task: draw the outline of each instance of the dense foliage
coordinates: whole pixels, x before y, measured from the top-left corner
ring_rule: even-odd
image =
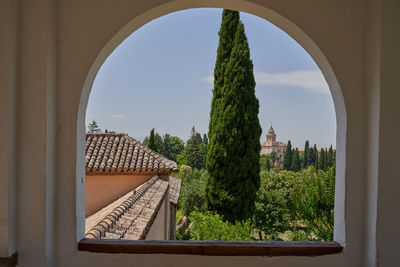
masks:
[[[252,232],[252,228],[250,220],[243,222],[237,222],[234,224],[227,222],[225,222],[221,216],[215,213],[207,212],[202,213],[197,211],[193,211],[190,216],[190,221],[192,222],[192,226],[189,233],[189,239],[194,240],[218,240],[241,241],[248,241],[252,240],[250,233]]]
[[[257,193],[256,203],[256,207],[253,220],[255,229],[258,229],[259,239],[262,240],[264,239],[263,235],[266,235],[267,239],[275,240],[279,238],[278,233],[286,231],[286,226],[290,217],[288,211],[287,206],[287,202],[278,190],[268,190],[264,188],[260,188],[260,189]]]
[[[209,175],[206,186],[207,209],[217,212],[227,221],[232,223],[250,218],[254,211],[254,205],[257,191],[259,187],[259,176],[260,168],[259,161],[261,129],[258,118],[259,105],[258,100],[255,96],[255,82],[253,72],[253,65],[250,59],[250,51],[242,22],[240,22],[238,12],[234,11],[224,10],[222,18],[221,28],[219,33],[220,39],[214,73],[215,78],[209,125],[209,143],[207,155],[207,168]]]
[[[189,219],[190,225],[185,235],[181,233],[177,234],[178,238],[198,240],[211,240],[215,239],[228,240],[333,240],[333,217],[335,182],[335,167],[330,167],[327,171],[317,170],[312,166],[297,172],[282,170],[274,168],[269,171],[262,171],[260,188],[257,193],[255,204],[255,211],[251,221],[246,221],[246,224],[224,222],[218,213],[206,211],[205,200],[205,181],[208,173],[204,170],[198,171],[184,164],[176,175],[182,178],[182,189],[179,207]],[[239,237],[225,233],[235,225],[238,232],[244,224],[247,228],[247,222],[251,230],[242,231]],[[228,235],[224,238],[219,236],[223,233]],[[193,233],[193,226],[197,227]]]
[[[301,170],[300,172],[284,171],[277,172],[267,171],[261,172],[261,187],[257,194],[256,209],[254,217],[254,228],[259,231],[259,239],[265,238],[271,240],[279,239],[280,235],[285,232],[289,232],[289,240],[332,240],[333,236],[333,217],[335,182],[335,166],[331,167],[325,172],[321,170],[316,170],[312,165],[306,169]]]
[[[333,166],[335,161],[335,153],[331,145],[328,152],[328,149],[320,148],[322,149],[318,150],[315,143],[313,148],[309,148],[309,143],[308,139],[305,143],[305,149],[301,154],[298,149],[292,149],[291,143],[289,139],[284,156],[283,167],[285,170],[289,170],[297,172],[308,167],[309,166],[313,166],[317,169],[325,171],[329,168]]]
[[[207,172],[203,169],[199,172],[196,168],[192,171],[190,166],[182,165],[180,173],[178,175],[182,180],[182,186],[180,198],[180,207],[185,215],[189,215],[196,210],[201,211],[205,211],[205,201],[206,203],[205,194],[205,185],[207,177]],[[191,170],[189,172],[187,167]]]
[[[172,136],[168,133],[163,135],[163,137],[161,137],[159,133],[155,132],[153,132],[153,138],[152,136],[151,131],[149,136],[148,136],[144,139],[143,144],[149,147],[150,142],[150,138],[151,139],[155,140],[151,142],[156,149],[152,149],[168,158],[174,161],[177,161],[179,155],[183,152],[185,145],[185,144],[180,138],[176,136]]]
[[[314,167],[310,167],[302,172],[301,180],[299,180],[295,183],[292,194],[290,198],[292,207],[292,211],[295,215],[296,219],[300,220],[308,226],[309,232],[314,234],[316,240],[332,240],[333,236],[334,212],[333,214],[335,190],[335,165],[325,172],[321,170],[315,170]]]

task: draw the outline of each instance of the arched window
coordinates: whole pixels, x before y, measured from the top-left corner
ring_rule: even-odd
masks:
[[[167,190],[172,184],[168,178],[172,172],[177,171],[177,167],[173,160],[162,155],[155,153],[136,141],[144,134],[131,134],[130,129],[126,129],[130,135],[108,132],[109,130],[114,131],[111,127],[106,134],[90,134],[86,136],[86,205],[85,218],[92,214],[92,220],[86,224],[85,234],[95,238],[116,239],[143,239],[148,234],[163,239],[169,239],[170,233],[168,229],[172,221],[166,220],[163,227],[157,227],[163,234],[156,234],[147,229],[156,221],[162,216],[166,217],[170,216],[169,209],[162,203],[167,203],[166,196],[172,192]],[[345,131],[344,126],[345,111],[337,112],[337,107],[343,105],[339,88],[331,70],[321,54],[314,44],[310,43],[306,36],[302,36],[304,43],[314,57],[322,72],[315,65],[313,70],[306,70],[298,69],[278,72],[256,71],[255,75],[256,81],[259,86],[278,88],[284,90],[294,86],[309,92],[321,94],[320,89],[325,90],[322,94],[329,92],[326,84],[315,84],[324,80],[322,73],[328,81],[336,108],[336,117],[338,124],[338,133]],[[165,187],[157,198],[160,204],[153,207],[154,214],[148,218],[146,224],[141,225],[142,229],[139,235],[133,231],[133,221],[122,227],[123,234],[119,233],[122,224],[118,224],[118,220],[134,210],[128,211],[127,205],[133,206],[135,198],[145,197],[147,191],[151,190],[154,186],[160,188]],[[86,108],[89,93],[93,83],[96,88],[98,79],[103,77],[97,72],[101,64],[109,53],[110,49],[116,46],[116,42],[111,42],[110,46],[103,50],[93,67],[85,85],[78,122],[82,130],[82,113]],[[124,103],[129,98],[133,99],[133,107],[145,103],[145,99],[150,100],[149,105],[154,114],[161,114],[165,108],[160,101],[153,105],[154,98],[140,96],[135,99],[133,94],[128,98],[123,95],[107,97],[107,92],[104,92],[103,97],[114,102]],[[336,181],[336,196],[335,209],[336,213],[335,224],[343,225],[342,201],[337,201],[337,197],[341,198],[343,194],[338,194],[338,190],[343,189],[343,161],[338,164],[338,173]],[[275,103],[269,99],[275,105],[267,105],[262,103],[263,92],[259,95],[261,107],[260,119],[265,120],[264,113],[269,114],[268,120],[280,120],[281,114],[271,112],[287,107],[284,103]],[[340,246],[330,243],[326,246],[320,243],[315,243],[314,248],[323,248],[314,254],[311,249],[309,255],[320,254],[325,249],[332,251],[341,251]],[[283,167],[283,150],[276,149],[278,160],[273,162],[278,167]],[[78,216],[78,237],[82,237],[82,207]],[[255,252],[254,247],[263,245],[250,244],[254,252],[245,252],[251,255],[263,255],[268,252],[264,249]],[[114,119],[125,119],[126,115],[122,113],[116,112],[108,115]],[[302,105],[298,103],[292,103],[291,111],[302,111]],[[343,242],[344,234],[335,230],[335,240]],[[307,104],[310,99],[301,98],[306,107],[313,103],[318,104],[317,98],[312,98],[311,103]],[[343,144],[343,136],[338,134],[337,142],[338,152]],[[81,249],[87,247],[94,240],[86,240],[81,243]],[[127,187],[135,190],[133,195],[125,195]],[[210,82],[212,76],[205,76],[199,81]],[[144,120],[133,124],[135,129],[139,129]],[[128,179],[129,174],[137,175],[134,181]],[[181,243],[182,251],[187,251],[187,244]],[[128,100],[124,105],[115,105],[116,109],[130,104]],[[88,122],[96,116],[86,114]],[[120,42],[126,34],[126,30],[122,35],[117,38]],[[168,248],[164,251],[175,251],[166,243]],[[103,85],[103,89],[109,89],[114,84],[109,84],[107,88]],[[78,140],[82,140],[82,131],[78,135]],[[87,205],[89,201],[94,203],[92,208]],[[102,67],[106,67],[113,64],[108,62]],[[122,132],[126,130],[119,127],[118,132]],[[263,112],[263,107],[267,107],[268,112]],[[267,128],[267,123],[263,122],[263,128]],[[153,179],[154,175],[160,176],[158,179]],[[139,62],[146,63],[143,57]],[[203,249],[198,249],[195,254],[199,253]],[[90,182],[93,185],[88,192]],[[271,90],[266,90],[271,97]],[[343,152],[336,156],[344,156]],[[142,218],[137,218],[138,221],[145,220]],[[80,194],[83,194],[83,190],[79,189]],[[83,205],[81,200],[77,205]],[[123,49],[124,45],[121,45],[119,49]],[[92,130],[96,131],[95,124]],[[150,197],[147,202],[152,202]],[[97,73],[97,79],[93,79]],[[147,131],[150,127],[144,127]],[[109,176],[112,176],[112,183]],[[141,106],[140,110],[145,110]],[[185,112],[189,112],[186,107]],[[140,114],[137,110],[135,114]],[[289,127],[286,132],[290,132]],[[115,179],[119,180],[116,184]],[[277,247],[286,245],[281,244]],[[285,252],[276,252],[280,254]],[[146,92],[147,89],[141,91]],[[290,136],[286,133],[286,137]]]

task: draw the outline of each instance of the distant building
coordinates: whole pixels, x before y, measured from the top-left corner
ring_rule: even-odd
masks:
[[[271,124],[271,126],[266,136],[267,140],[261,144],[262,149],[260,154],[263,155],[269,154],[273,152],[276,152],[276,157],[279,162],[283,161],[283,156],[286,149],[286,144],[282,142],[278,141],[276,141],[276,134]]]

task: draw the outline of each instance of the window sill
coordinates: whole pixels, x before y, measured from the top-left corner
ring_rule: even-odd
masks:
[[[337,254],[343,252],[343,248],[338,242],[297,241],[293,241],[289,242],[285,241],[213,241],[156,241],[134,240],[130,241],[95,239],[82,239],[78,244],[78,250],[83,251],[102,253],[117,253],[140,254],[171,254],[194,255],[219,256],[318,256],[332,254]]]
[[[0,266],[3,267],[12,267],[17,266],[18,260],[17,262],[18,255],[17,257],[17,253],[14,253],[14,254],[8,257],[0,257]]]

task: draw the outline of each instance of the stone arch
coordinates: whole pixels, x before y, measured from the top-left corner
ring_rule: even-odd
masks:
[[[76,205],[77,241],[84,237],[84,210],[85,200],[83,187],[81,180],[84,175],[83,170],[84,170],[82,157],[84,148],[85,120],[86,110],[91,89],[96,76],[100,68],[109,55],[132,33],[147,23],[162,16],[178,11],[193,8],[226,8],[241,11],[258,16],[270,22],[288,34],[306,50],[317,64],[324,76],[328,84],[333,99],[336,116],[337,132],[336,136],[337,156],[337,170],[336,179],[334,240],[344,245],[345,241],[345,176],[347,116],[345,103],[342,90],[336,77],[335,72],[324,53],[308,33],[301,29],[300,27],[283,15],[272,9],[243,0],[227,1],[209,0],[205,1],[187,0],[180,0],[157,6],[149,10],[134,18],[128,23],[120,28],[99,51],[88,71],[82,88],[77,117],[77,142],[76,195]]]

